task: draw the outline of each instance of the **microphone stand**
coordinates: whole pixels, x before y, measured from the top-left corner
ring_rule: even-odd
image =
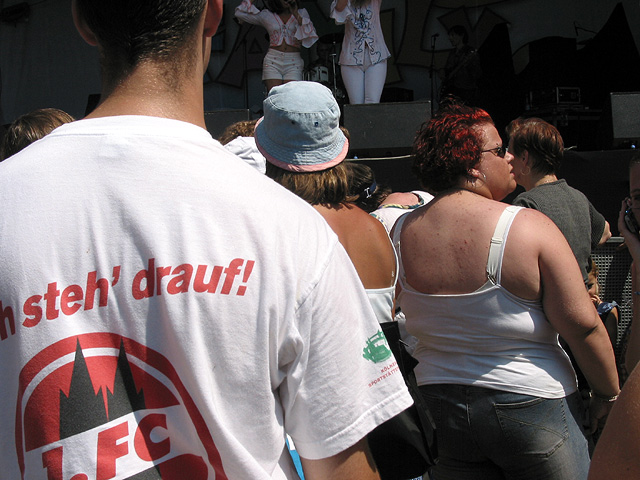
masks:
[[[333,45],[333,53],[330,54],[332,61],[333,84],[333,92],[334,98],[338,99],[337,98],[337,87],[336,66],[336,55],[337,57],[336,48],[336,43],[334,40]]]
[[[431,90],[431,117],[434,113],[435,95],[435,84],[434,71],[435,51],[436,41],[439,34],[436,33],[431,36],[431,49],[432,53],[429,71]]]

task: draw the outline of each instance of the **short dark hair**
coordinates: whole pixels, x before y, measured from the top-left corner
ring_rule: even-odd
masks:
[[[640,165],[640,150],[639,152],[635,152],[631,157],[629,161],[629,169],[631,169],[631,167],[638,165]]]
[[[264,0],[264,4],[266,9],[274,13],[279,14],[284,12],[286,8],[284,4],[283,0]],[[299,7],[299,1],[295,0],[296,5]]]
[[[462,41],[464,45],[467,45],[469,40],[469,36],[467,31],[465,27],[461,25],[453,25],[448,31],[449,34],[453,33],[461,37],[462,37]]]
[[[112,76],[125,75],[143,60],[161,60],[177,52],[194,33],[206,5],[206,0],[91,0],[76,0],[77,12],[95,36],[101,47],[103,69]]]
[[[13,122],[9,126],[0,145],[0,161],[17,153],[32,143],[48,134],[56,128],[66,123],[74,121],[73,117],[64,111],[54,108],[45,108],[32,111],[19,117]]]
[[[520,156],[525,151],[529,152],[532,162],[530,168],[534,171],[545,174],[554,174],[559,171],[564,151],[563,139],[556,127],[541,119],[533,117],[529,118],[520,117],[510,122],[506,129],[513,155]]]
[[[283,169],[274,165],[270,162],[266,162],[266,175],[274,180],[310,204],[313,205],[331,205],[336,206],[347,202],[349,191],[349,173],[343,162],[333,167],[321,171],[309,172],[295,172]]]
[[[391,192],[391,188],[384,185],[378,184],[373,169],[367,165],[357,161],[345,161],[344,165],[349,175],[349,194],[346,200],[349,203],[353,203],[368,213],[370,213],[377,209],[380,205]]]
[[[470,176],[469,170],[477,166],[481,159],[484,140],[480,126],[495,124],[487,112],[479,108],[467,106],[454,102],[445,105],[438,110],[431,120],[423,124],[416,136],[413,146],[414,163],[413,170],[423,188],[434,194],[457,185],[461,178]]]

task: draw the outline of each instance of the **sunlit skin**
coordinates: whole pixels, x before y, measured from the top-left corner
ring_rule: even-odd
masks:
[[[497,155],[495,151],[488,151],[502,146],[503,142],[498,132],[494,126],[489,124],[485,124],[481,128],[484,140],[482,158],[478,167],[480,174],[480,179],[484,180],[493,200],[501,200],[514,191],[517,186],[513,169],[512,162],[514,158],[512,154],[507,151],[503,158]]]

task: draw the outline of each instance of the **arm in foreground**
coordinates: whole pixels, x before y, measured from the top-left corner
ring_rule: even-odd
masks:
[[[352,480],[379,480],[379,476],[374,462],[370,454],[366,438],[364,438],[354,445],[335,455],[327,458],[315,460],[306,459],[301,457],[301,461],[306,480],[312,480],[339,479]]]
[[[597,429],[599,423],[603,423],[613,403],[603,402],[599,398],[615,397],[619,393],[618,378],[613,349],[606,330],[595,309],[584,286],[579,268],[567,241],[551,220],[544,218],[537,229],[541,241],[539,263],[543,286],[543,304],[545,313],[550,322],[570,347],[594,394],[590,407],[589,417],[591,433]]]
[[[599,439],[592,458],[588,479],[593,480],[625,479],[640,478],[640,457],[637,453],[640,449],[640,369],[635,368],[624,386],[619,398],[611,411],[606,425]]]

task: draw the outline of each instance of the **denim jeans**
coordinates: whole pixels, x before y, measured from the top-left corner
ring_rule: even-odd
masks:
[[[512,479],[523,480],[562,479],[579,480],[586,479],[590,462],[587,443],[582,428],[582,417],[583,407],[578,393],[559,399],[547,399],[472,386],[454,385],[424,385],[420,390],[436,423],[439,455],[439,462],[431,471],[431,480],[475,480]]]

